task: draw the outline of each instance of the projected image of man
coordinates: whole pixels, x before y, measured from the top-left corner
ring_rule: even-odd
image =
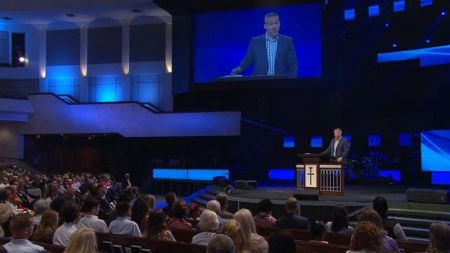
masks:
[[[298,73],[298,64],[293,41],[291,37],[279,34],[280,26],[280,19],[278,14],[274,12],[270,12],[265,15],[264,22],[265,34],[252,38],[245,56],[241,63],[231,71],[231,75],[236,75],[241,74],[246,71],[249,67],[253,66],[253,70],[252,75],[266,76],[283,75],[288,75],[291,77],[297,77]]]

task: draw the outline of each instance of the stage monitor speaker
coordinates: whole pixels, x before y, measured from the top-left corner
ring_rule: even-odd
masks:
[[[245,190],[255,189],[257,188],[257,184],[256,180],[235,180],[235,185],[236,189],[240,189]]]
[[[408,189],[407,192],[407,198],[408,202],[426,203],[441,204],[447,204],[448,202],[448,192],[447,190],[443,190],[421,189],[416,189],[412,188],[414,189]]]
[[[319,191],[317,190],[299,190],[295,192],[293,194],[296,199],[301,201],[304,200],[314,201],[318,201],[319,197]]]

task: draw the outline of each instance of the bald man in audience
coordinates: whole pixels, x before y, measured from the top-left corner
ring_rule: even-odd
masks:
[[[287,200],[286,205],[286,215],[281,218],[277,220],[276,225],[278,227],[288,229],[300,229],[309,230],[310,228],[310,223],[308,219],[299,215],[297,215],[298,207],[298,202],[296,198],[291,197]]]
[[[220,227],[224,227],[223,226],[227,220],[221,217],[221,207],[220,203],[216,200],[215,199],[213,200],[208,201],[206,207],[207,209],[216,213],[219,219],[220,225]]]

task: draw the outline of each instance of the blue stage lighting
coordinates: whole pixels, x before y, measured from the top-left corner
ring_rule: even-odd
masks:
[[[403,0],[397,0],[399,1],[394,1],[393,4],[393,11],[396,12],[404,11],[405,9],[405,1]]]
[[[348,10],[344,10],[344,19],[347,21],[356,19],[355,18],[355,9],[346,9]]]
[[[380,147],[381,145],[381,135],[377,134],[372,134],[368,136],[368,146],[371,147]]]
[[[401,182],[401,174],[400,170],[379,170],[378,173],[379,176],[384,178],[391,179],[395,182]]]
[[[368,9],[368,15],[371,17],[375,16],[379,16],[380,6],[378,5],[371,5],[373,6],[369,6]]]
[[[277,169],[271,168],[270,170],[269,168],[268,176],[269,180],[295,180],[295,169]]]
[[[431,5],[433,4],[433,0],[421,0],[420,3],[421,8],[422,7],[426,6]]]
[[[426,39],[425,42],[427,43],[431,43],[431,40],[430,39]]]
[[[292,136],[285,136],[284,138],[283,147],[286,148],[295,148],[295,138]]]
[[[323,146],[322,141],[322,136],[311,136],[311,147],[314,148],[321,148]]]
[[[385,27],[387,28],[390,27],[390,23],[385,23]]]
[[[446,11],[442,11],[441,14],[442,16],[446,16],[447,14],[447,12]]]
[[[450,185],[450,171],[446,171],[442,172],[432,172],[431,175],[431,182],[432,184],[443,185]]]
[[[405,147],[409,147],[413,145],[412,138],[413,140],[413,134],[409,133],[400,133],[399,138],[399,142],[400,146]]]

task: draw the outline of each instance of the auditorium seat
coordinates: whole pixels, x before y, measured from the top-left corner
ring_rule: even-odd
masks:
[[[156,239],[150,238],[137,237],[133,237],[121,235],[115,235],[103,233],[97,233],[98,244],[103,246],[100,250],[104,250],[104,245],[108,245],[112,244],[116,245],[120,245],[131,248],[133,246],[139,246],[143,249],[150,249],[152,253],[175,253],[179,252],[186,253],[206,253],[206,247],[201,245],[193,245],[189,243],[183,242],[175,242]]]
[[[406,253],[421,252],[426,252],[427,247],[428,249],[428,244],[424,242],[415,241],[397,240],[397,242],[399,246],[399,248],[404,250]]]
[[[342,234],[334,233],[327,233],[326,235],[326,239],[324,239],[330,243],[338,245],[343,245],[347,246],[350,245],[351,237],[352,236]]]
[[[197,230],[191,230],[175,229],[171,229],[171,231],[177,241],[186,242],[190,243],[195,235],[199,233],[199,231]]]
[[[329,244],[314,242],[300,241],[296,241],[296,252],[299,253],[345,253],[349,248],[348,246]]]

